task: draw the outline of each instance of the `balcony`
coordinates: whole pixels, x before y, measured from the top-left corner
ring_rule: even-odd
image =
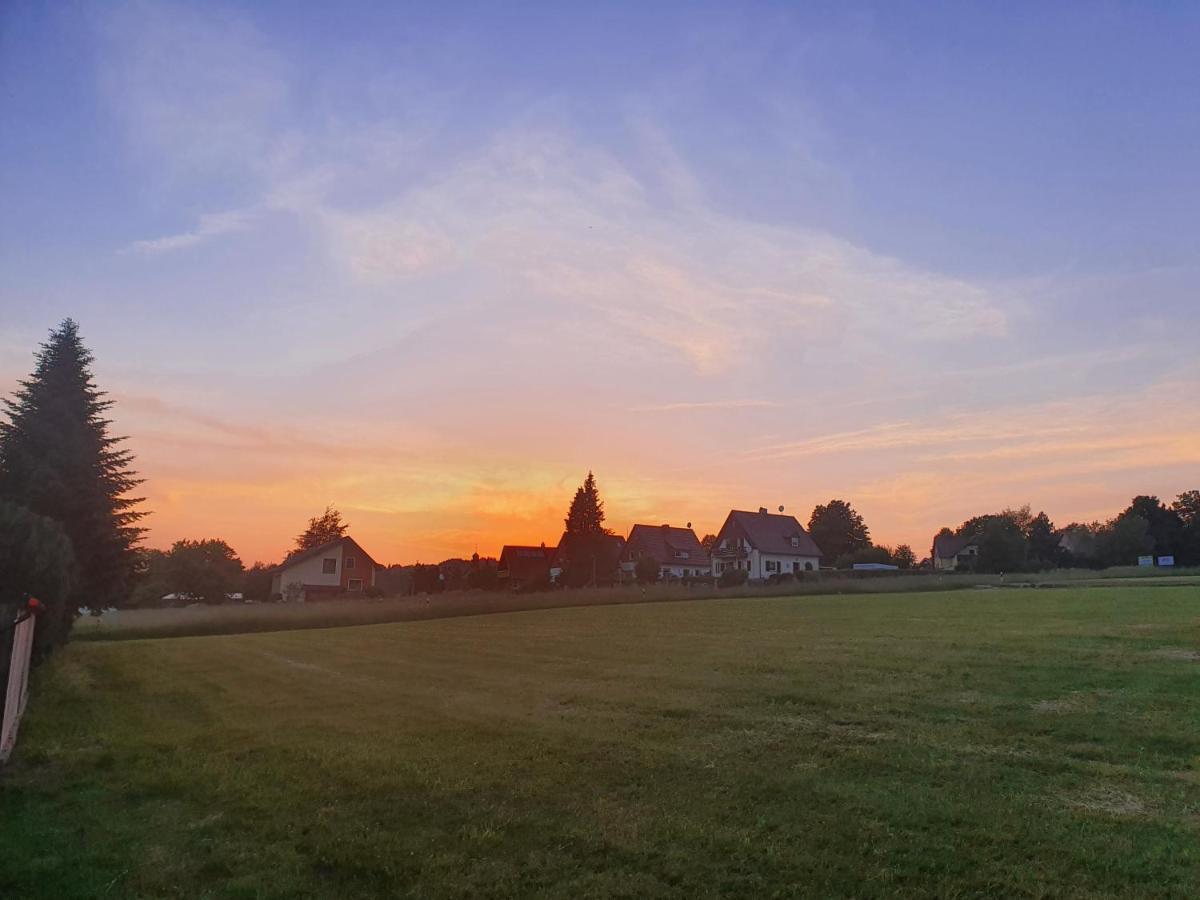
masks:
[[[711,552],[711,557],[715,559],[726,560],[746,559],[748,556],[748,552],[746,548],[742,547],[724,548],[714,547]]]

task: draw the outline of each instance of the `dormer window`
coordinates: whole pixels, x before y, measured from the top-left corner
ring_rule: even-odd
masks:
[[[799,536],[793,536],[791,539],[791,546],[794,548],[798,548],[800,544]]]
[[[690,558],[690,555],[688,551],[678,550],[675,553],[675,558],[685,560]]]

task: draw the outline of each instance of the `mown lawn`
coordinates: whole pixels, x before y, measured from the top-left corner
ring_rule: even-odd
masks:
[[[1200,588],[1124,587],[710,601],[565,609],[353,628],[74,645],[39,674],[18,752],[0,778],[0,897],[675,896],[1200,896]]]

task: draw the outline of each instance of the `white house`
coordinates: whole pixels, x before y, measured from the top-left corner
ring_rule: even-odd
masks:
[[[978,540],[970,535],[960,536],[946,534],[935,537],[933,548],[933,566],[936,571],[954,571],[960,568],[973,570],[978,553]]]
[[[271,595],[285,595],[293,591],[305,600],[320,594],[360,593],[376,584],[376,563],[351,537],[342,537],[328,543],[293,555],[272,570]]]
[[[621,567],[626,576],[633,576],[638,559],[651,558],[658,564],[660,577],[665,580],[692,577],[708,577],[712,571],[711,559],[696,536],[689,523],[688,527],[682,528],[665,525],[634,524],[627,540],[621,558]]]
[[[749,579],[767,579],[773,575],[796,574],[819,569],[822,552],[808,533],[793,516],[769,513],[764,507],[757,512],[734,510],[730,512],[718,535],[712,550],[712,572],[716,576],[731,568],[747,570]]]

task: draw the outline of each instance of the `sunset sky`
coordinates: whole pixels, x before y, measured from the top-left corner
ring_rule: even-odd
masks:
[[[569,4],[11,3],[0,6],[0,387],[9,395],[47,331],[68,315],[77,319],[144,478],[150,544],[222,536],[249,562],[279,560],[307,519],[334,503],[379,562],[428,561],[558,538],[569,499],[589,468],[595,471],[612,528],[666,521],[715,532],[730,508],[784,507],[805,522],[814,504],[841,496],[862,512],[878,542],[908,542],[923,556],[937,527],[1014,504],[1046,510],[1055,523],[1111,517],[1137,492],[1171,498],[1200,480],[1200,4],[745,4]]]

